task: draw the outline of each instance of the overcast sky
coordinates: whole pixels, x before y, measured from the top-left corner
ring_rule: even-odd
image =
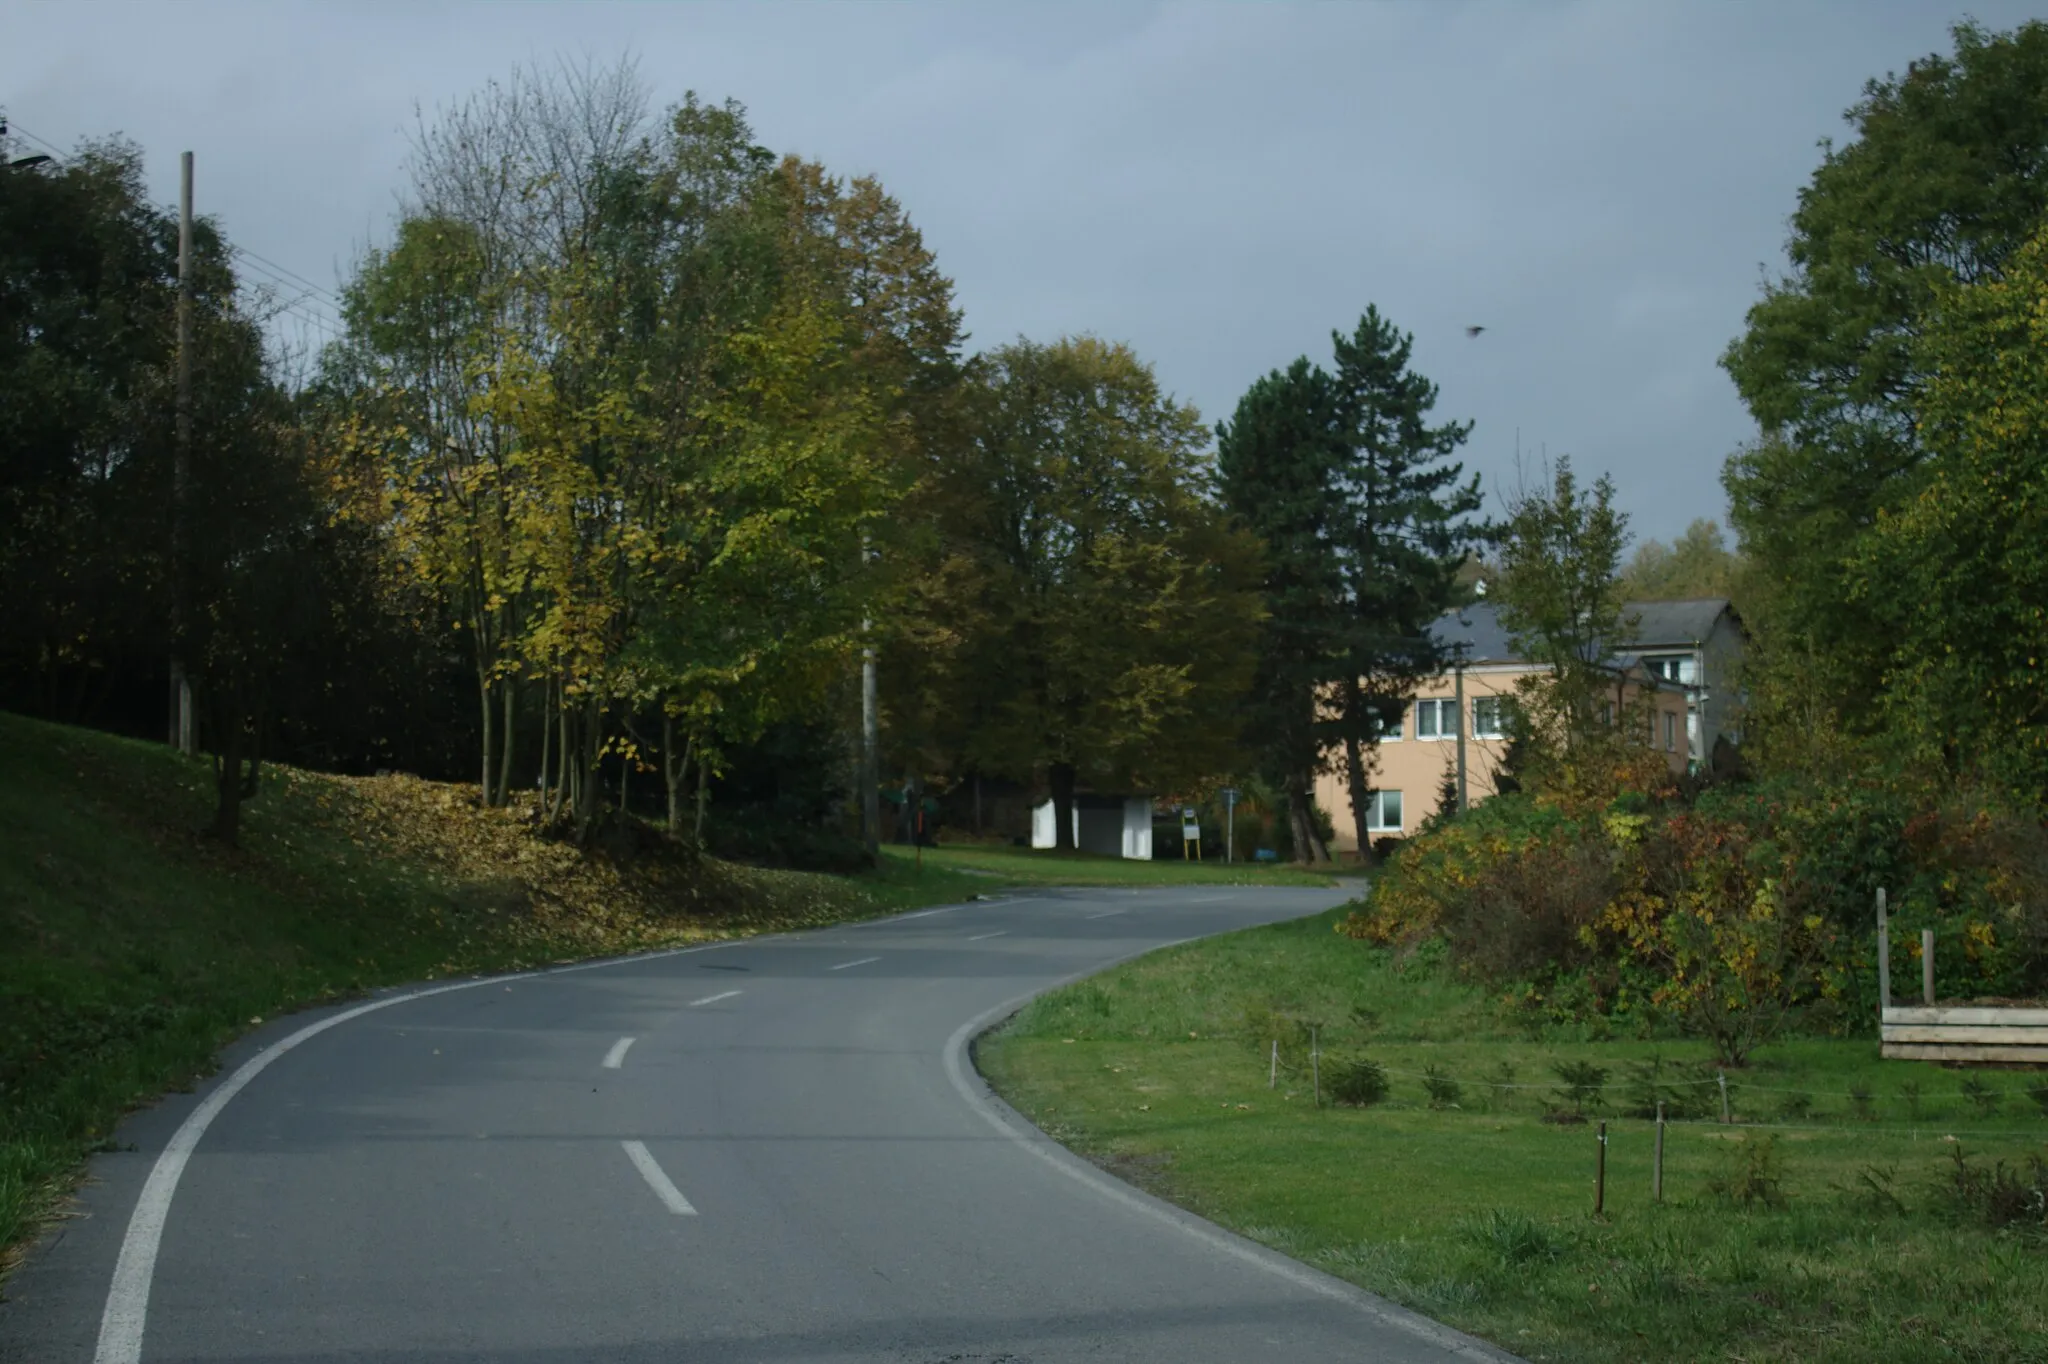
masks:
[[[1464,458],[1497,488],[1513,478],[1515,441],[1611,474],[1639,535],[1671,538],[1696,516],[1724,516],[1719,467],[1753,428],[1716,360],[1757,293],[1760,264],[1777,270],[1794,198],[1864,82],[1950,44],[1947,27],[1966,11],[1939,0],[1313,4],[526,4],[34,3],[0,2],[0,106],[17,126],[60,145],[121,132],[144,147],[153,194],[174,204],[177,152],[196,152],[198,204],[240,245],[330,289],[364,242],[384,240],[401,182],[414,103],[431,112],[520,64],[633,53],[661,105],[689,90],[745,103],[762,141],[847,174],[875,174],[905,205],[956,285],[974,347],[1085,332],[1129,342],[1209,421],[1227,416],[1249,381],[1303,353],[1327,362],[1330,336],[1373,303],[1415,337],[1415,366],[1441,385],[1440,415],[1477,421]],[[1966,10],[1996,30],[2048,12],[2048,4],[1978,0]]]

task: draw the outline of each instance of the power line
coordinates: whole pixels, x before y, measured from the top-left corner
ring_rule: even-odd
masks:
[[[332,292],[242,245],[230,242],[227,250],[251,264],[254,269],[276,283],[304,291],[295,294],[289,303],[331,307],[336,310],[336,317],[319,319],[338,326],[340,300]],[[61,164],[70,157],[55,145],[9,118],[5,125],[8,130],[47,150]]]
[[[285,279],[332,303],[338,304],[340,300],[330,291],[240,245],[232,245],[230,249],[236,254],[245,258],[277,277]]]

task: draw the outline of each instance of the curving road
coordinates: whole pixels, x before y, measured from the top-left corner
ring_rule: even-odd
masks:
[[[1503,1360],[1510,1357],[1243,1241],[1120,1184],[1057,1147],[988,1093],[965,1054],[973,1036],[1036,991],[1156,945],[1325,909],[1339,892],[1209,887],[1165,891],[1073,890],[997,899],[852,926],[376,997],[366,1005],[297,1015],[244,1038],[209,1085],[131,1118],[117,1138],[137,1149],[99,1157],[81,1207],[16,1273],[0,1306],[0,1360],[37,1364],[179,1362],[618,1364],[1045,1364],[1080,1360],[1212,1364]]]

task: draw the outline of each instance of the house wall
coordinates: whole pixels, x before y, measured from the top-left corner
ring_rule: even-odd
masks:
[[[1455,772],[1457,745],[1454,733],[1435,739],[1417,738],[1416,702],[1455,699],[1456,680],[1446,675],[1421,687],[1407,706],[1400,739],[1383,739],[1376,747],[1377,764],[1367,775],[1372,790],[1401,792],[1401,826],[1371,830],[1371,837],[1411,835],[1434,812],[1446,769]],[[1465,705],[1462,721],[1466,736],[1467,802],[1474,805],[1495,793],[1495,778],[1505,754],[1506,740],[1477,737],[1473,731],[1474,702],[1480,698],[1511,695],[1518,680],[1538,670],[1519,665],[1486,665],[1465,670]],[[1314,796],[1335,825],[1332,853],[1357,854],[1357,841],[1342,747],[1327,752],[1329,769],[1317,777]],[[1664,753],[1674,774],[1684,774],[1688,759],[1686,694],[1675,689],[1652,692],[1654,747]],[[1634,704],[1641,689],[1632,682],[1624,690],[1625,700]],[[1672,716],[1672,744],[1666,749],[1664,716]]]

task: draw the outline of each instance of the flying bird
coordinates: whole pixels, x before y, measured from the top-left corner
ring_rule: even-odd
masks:
[[[1468,337],[1476,337],[1482,333],[1486,328],[1482,325],[1470,325],[1465,328],[1466,333]]]

